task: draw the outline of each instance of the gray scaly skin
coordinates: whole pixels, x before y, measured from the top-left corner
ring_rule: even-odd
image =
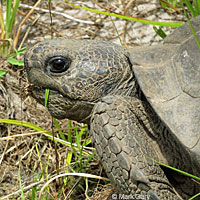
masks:
[[[41,42],[28,50],[25,55],[25,66],[27,71],[29,83],[33,84],[32,89],[32,95],[39,103],[44,104],[44,92],[46,88],[50,88],[50,93],[48,101],[48,109],[51,115],[59,119],[66,118],[89,124],[91,137],[104,168],[113,185],[118,189],[119,193],[137,195],[135,194],[145,195],[152,200],[174,200],[182,198],[187,199],[199,191],[199,185],[187,177],[164,168],[153,162],[148,157],[188,172],[197,175],[199,167],[197,163],[194,159],[189,149],[185,147],[154,111],[141,90],[133,72],[128,51],[122,47],[109,42],[99,41],[79,41],[63,38],[55,39]]]

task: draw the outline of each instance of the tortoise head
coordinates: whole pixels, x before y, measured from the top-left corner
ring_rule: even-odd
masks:
[[[111,94],[124,94],[129,95],[132,87],[132,82],[133,75],[131,71],[130,63],[128,57],[128,52],[123,48],[110,42],[96,41],[80,41],[62,38],[44,41],[34,46],[27,51],[25,55],[25,66],[27,73],[29,82],[32,84],[32,96],[43,105],[45,101],[45,89],[50,89],[50,92],[48,100],[48,109],[51,115],[59,119],[67,118],[82,122],[88,123],[90,114],[95,103],[99,101],[104,96]]]

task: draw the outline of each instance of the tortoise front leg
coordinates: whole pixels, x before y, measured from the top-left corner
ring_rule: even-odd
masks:
[[[158,161],[158,157],[159,147],[148,134],[147,128],[141,125],[140,120],[137,115],[133,110],[142,105],[139,100],[131,97],[113,96],[107,96],[102,99],[101,102],[97,103],[93,111],[91,119],[91,129],[90,131],[92,140],[101,159],[104,168],[113,185],[115,185],[118,190],[121,194],[132,194],[137,200],[137,195],[146,195],[146,199],[158,200],[159,199],[179,199],[175,194],[163,171],[158,164],[154,163],[144,155],[146,155]]]

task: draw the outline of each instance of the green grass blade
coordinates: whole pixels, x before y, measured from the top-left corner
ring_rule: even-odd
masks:
[[[66,138],[62,131],[60,130],[61,128],[59,125],[58,120],[57,122],[56,118],[53,117],[53,120],[56,127],[59,131],[58,132],[61,138],[61,139],[66,141]]]
[[[15,120],[5,119],[0,119],[0,123],[5,123],[9,124],[18,125],[26,127],[33,129],[37,131],[44,131],[46,130],[33,124],[28,122]],[[49,133],[50,134],[52,135],[53,134]]]
[[[13,9],[12,16],[11,15],[10,19],[7,31],[8,31],[9,35],[11,31],[13,26],[14,21],[16,14],[19,4],[20,0],[16,0],[16,1],[15,5]]]
[[[71,143],[72,143],[72,124],[71,120],[68,120],[68,137],[67,141]]]
[[[20,186],[21,194],[22,199],[25,200],[25,198],[22,184],[21,180],[20,169],[20,167],[18,171],[19,182]]]
[[[196,15],[200,15],[200,1],[198,0],[194,0],[193,3],[196,13]]]
[[[189,0],[185,0],[185,3],[187,7],[190,11],[192,13],[193,17],[197,16],[197,14],[194,9],[192,5]]]
[[[182,25],[184,23],[180,22],[162,22],[152,21],[148,20],[135,17],[131,17],[119,14],[111,13],[106,12],[93,9],[80,6],[73,4],[66,0],[64,1],[72,6],[82,9],[93,12],[109,16],[113,16],[118,18],[122,18],[122,19],[134,21],[139,22],[146,24],[156,25],[161,26],[178,27]]]
[[[146,155],[145,156],[154,162],[158,163],[158,164],[173,170],[183,174],[196,180],[200,181],[200,177],[195,176],[189,173],[183,171],[170,166],[162,163],[153,159]]]
[[[86,128],[84,127],[82,128],[81,129],[78,133],[77,131],[78,134],[77,137],[79,141],[79,145],[83,134],[84,133]]]
[[[26,50],[26,47],[24,47],[22,48],[18,50],[17,50],[14,48],[15,53],[8,55],[9,58],[12,57],[16,58],[18,56],[24,55],[24,51]]]
[[[90,138],[88,139],[85,141],[84,141],[83,145],[86,146],[87,146],[92,143],[91,139]]]
[[[72,152],[68,152],[67,154],[66,163],[65,162],[66,167],[69,167],[71,163],[73,154]],[[69,171],[67,170],[65,170],[65,173],[69,173]]]
[[[75,136],[76,134],[75,140],[76,138],[76,143],[79,149],[80,152],[81,150],[81,135],[82,137],[81,130],[79,133],[76,127],[75,132]]]
[[[190,19],[189,21],[189,17],[187,21],[190,27],[192,32],[197,45],[200,51],[200,43],[196,33],[192,25]]]
[[[54,135],[51,132],[47,131],[44,129],[33,124],[28,122],[15,120],[5,119],[0,119],[0,123],[3,123],[17,125],[27,127],[37,131],[41,131],[43,132],[42,134],[46,136],[49,140],[58,142],[59,143],[66,146],[70,147],[75,151],[76,149],[79,150],[76,146],[76,144],[71,143],[60,139],[52,136]],[[83,152],[87,155],[89,155],[89,153],[85,152]],[[10,136],[10,139],[12,139],[12,136]]]
[[[40,166],[42,178],[45,182],[44,171],[43,166],[40,153],[37,142],[36,145],[35,145],[38,158]]]
[[[83,146],[89,146],[87,145],[91,144],[91,138],[88,138],[89,133],[88,128],[88,126],[85,127],[86,134],[85,139],[83,143]]]
[[[17,125],[27,127],[32,129],[36,131],[44,131],[44,132],[43,134],[51,137],[53,136],[51,132],[49,132],[42,128],[38,126],[28,122],[16,120],[4,119],[0,119],[0,123],[3,123]],[[52,138],[49,139],[53,140]]]
[[[47,106],[49,94],[50,89],[45,89],[45,108],[47,108]]]
[[[192,200],[199,196],[200,196],[200,193],[199,193],[195,195],[188,200]]]
[[[177,1],[178,0],[174,0],[172,4],[174,6],[172,7],[176,7]]]
[[[74,146],[72,139],[72,121],[70,120],[68,120],[68,135],[67,133],[68,137],[67,140],[71,145],[71,147],[75,156],[77,156],[76,149]],[[76,148],[79,150],[79,147]]]
[[[200,43],[196,33],[193,27],[188,15],[183,5],[182,3],[182,5],[184,12],[185,16],[186,14],[187,21],[189,25],[192,32],[194,38],[199,49],[200,52]]]
[[[94,151],[88,158],[86,162],[84,163],[83,168],[87,167],[88,163],[95,157],[96,151]]]
[[[10,20],[11,14],[12,0],[7,0],[6,3],[6,32],[8,32]]]
[[[67,154],[66,165],[69,165],[71,163],[72,159],[72,154],[73,156],[72,152],[68,152]],[[64,171],[67,172],[69,171]]]
[[[0,34],[0,39],[3,39],[3,37],[2,37],[5,32],[5,28],[3,15],[2,10],[1,3],[0,5],[0,27],[2,31],[1,35],[2,34],[1,36]]]
[[[200,1],[198,0],[197,1],[197,5],[198,15],[200,15]]]
[[[36,187],[32,187],[32,192],[31,199],[33,200],[37,200],[37,198],[36,193],[37,191]]]

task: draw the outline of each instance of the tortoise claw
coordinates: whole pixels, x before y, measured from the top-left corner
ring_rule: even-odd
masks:
[[[153,190],[149,190],[147,193],[147,194],[149,198],[149,200],[160,200],[160,199],[157,195]]]
[[[134,166],[133,165],[130,173],[130,177],[133,182],[141,183],[139,182],[143,183],[148,184],[150,183],[148,179],[143,173],[140,169],[138,169]]]

